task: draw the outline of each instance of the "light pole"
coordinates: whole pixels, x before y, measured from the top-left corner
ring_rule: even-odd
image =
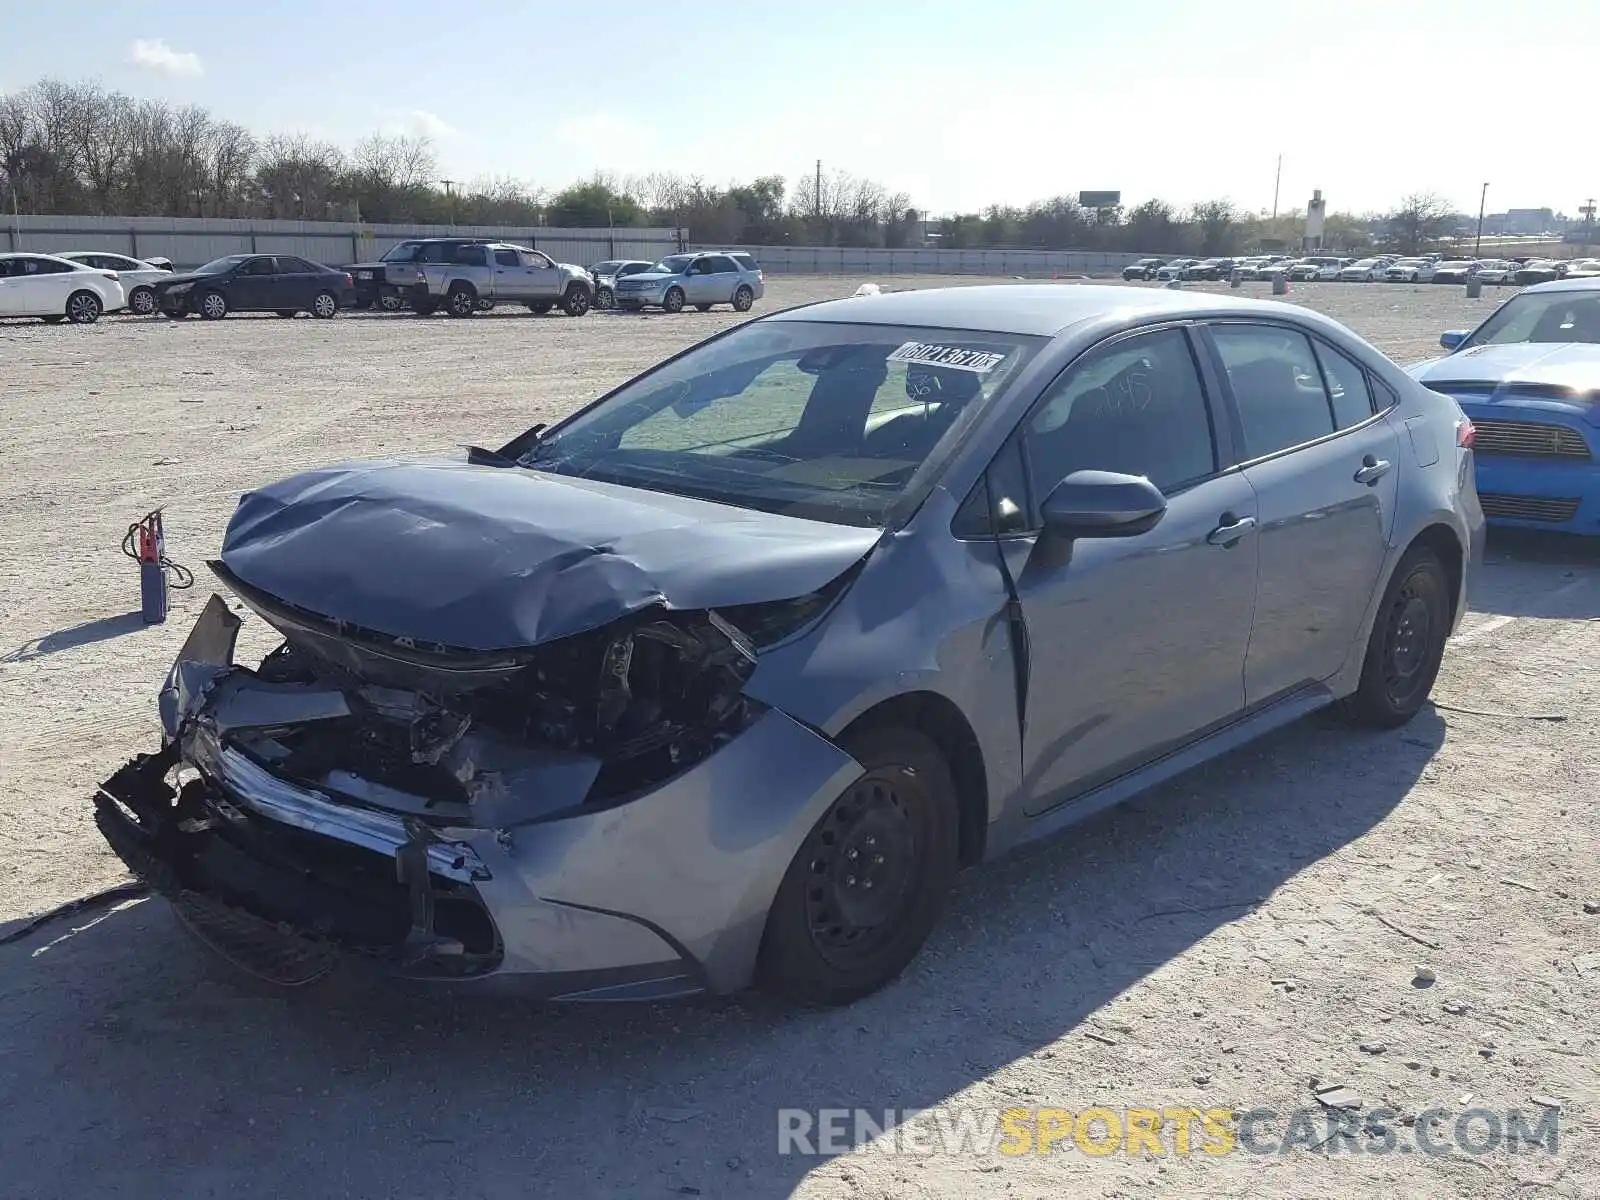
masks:
[[[1475,259],[1480,257],[1481,240],[1486,202],[1486,195],[1489,183],[1484,182],[1480,195],[1480,208],[1475,239],[1474,255]]]

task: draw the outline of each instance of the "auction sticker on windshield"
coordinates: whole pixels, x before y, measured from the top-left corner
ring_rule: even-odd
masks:
[[[888,355],[887,361],[936,366],[987,374],[1005,361],[1006,354],[944,345],[907,341]]]

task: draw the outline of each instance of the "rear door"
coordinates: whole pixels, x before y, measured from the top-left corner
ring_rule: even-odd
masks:
[[[1145,475],[1163,491],[1169,507],[1160,522],[1144,535],[1060,543],[1012,537],[1002,542],[1027,629],[1028,676],[1024,733],[1026,811],[1033,815],[1166,753],[1237,716],[1245,704],[1243,673],[1256,587],[1255,499],[1249,482],[1231,464],[1227,427],[1217,420],[1191,336],[1181,325],[1119,337],[1079,358],[1045,393],[1019,430],[1021,480],[1009,498],[1038,526],[1038,506],[1059,481],[1076,470],[1097,469]]]
[[[492,267],[492,294],[495,299],[524,300],[532,297],[531,269],[516,249],[498,248],[490,252]]]
[[[332,281],[324,279],[322,272],[311,262],[295,256],[278,255],[275,260],[277,269],[275,284],[275,292],[278,297],[278,306],[283,309],[309,310],[316,294],[325,288],[334,291],[337,296],[337,289],[330,286]]]
[[[1398,437],[1387,421],[1376,412],[1368,374],[1352,358],[1310,332],[1288,324],[1215,323],[1206,331],[1217,368],[1229,384],[1236,435],[1246,461],[1245,472],[1259,503],[1260,583],[1245,670],[1246,697],[1252,707],[1335,674],[1353,647],[1385,559],[1397,493]]]

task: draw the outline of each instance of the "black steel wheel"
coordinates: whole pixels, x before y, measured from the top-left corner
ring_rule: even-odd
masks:
[[[877,990],[898,976],[916,955],[938,917],[956,868],[958,807],[953,781],[939,750],[922,734],[905,729],[876,728],[847,740],[846,747],[863,767],[863,774],[836,798],[813,827],[788,868],[769,913],[758,965],[759,980],[766,989],[795,1002],[823,1005],[845,1004]]]
[[[1449,575],[1435,552],[1424,546],[1414,546],[1403,556],[1385,592],[1373,624],[1358,690],[1342,704],[1345,714],[1356,723],[1379,728],[1395,728],[1408,722],[1424,705],[1439,672],[1450,623],[1451,601]]]

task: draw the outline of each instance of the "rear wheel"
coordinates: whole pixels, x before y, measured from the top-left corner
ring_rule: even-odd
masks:
[[[219,320],[226,316],[228,311],[228,304],[225,297],[218,291],[209,291],[200,298],[197,307],[200,314],[206,320]]]
[[[783,878],[769,913],[758,959],[757,976],[763,987],[791,1001],[822,1005],[846,1004],[879,989],[895,978],[916,955],[938,917],[956,869],[958,808],[954,782],[936,746],[920,732],[880,727],[846,737],[844,745],[865,771],[835,799],[808,835]]]
[[[386,312],[396,312],[405,307],[405,303],[401,296],[392,291],[385,291],[378,296],[377,306]]]
[[[753,304],[754,298],[753,291],[748,285],[741,285],[735,292],[732,303],[735,310],[739,312],[749,311]]]
[[[665,293],[662,306],[667,313],[680,313],[685,303],[685,295],[679,287],[672,287]]]
[[[312,316],[321,319],[328,319],[333,317],[337,314],[339,307],[337,297],[329,291],[321,291],[313,299],[310,311]]]
[[[1439,672],[1450,622],[1451,602],[1449,576],[1437,555],[1425,546],[1414,546],[1405,554],[1391,578],[1374,621],[1357,691],[1342,703],[1343,713],[1354,723],[1377,728],[1395,728],[1408,722],[1424,705]]]
[[[457,284],[452,286],[446,297],[446,312],[452,317],[463,318],[472,316],[477,310],[477,298],[473,288],[464,284]]]
[[[102,302],[95,293],[85,290],[72,293],[67,300],[65,315],[68,320],[77,324],[91,324],[98,320],[103,310]]]
[[[573,283],[568,285],[562,299],[562,309],[570,317],[581,317],[587,314],[591,306],[592,298],[589,289],[581,283]]]
[[[137,315],[144,316],[152,315],[156,310],[156,298],[153,289],[146,287],[137,287],[129,294],[128,303],[129,310]]]

